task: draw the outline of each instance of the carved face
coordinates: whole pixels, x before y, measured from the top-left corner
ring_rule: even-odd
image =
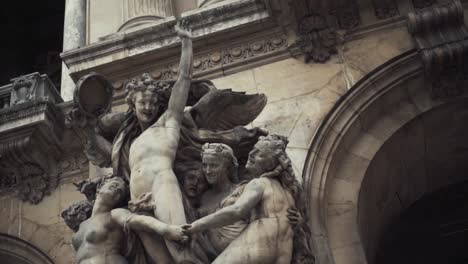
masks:
[[[207,188],[207,183],[201,169],[197,169],[188,171],[184,174],[183,181],[183,189],[185,193],[188,197],[193,198],[197,197],[203,193]]]
[[[103,199],[107,204],[112,206],[116,205],[122,201],[125,197],[126,192],[125,190],[126,186],[124,181],[115,179],[116,180],[108,180],[100,189],[98,193],[98,194],[102,200]]]
[[[148,91],[144,91],[140,92],[137,92],[134,97],[133,102],[134,100],[135,112],[139,122],[146,124],[153,122],[158,113],[160,106],[157,95],[154,94]]]
[[[215,185],[219,183],[224,180],[228,180],[229,170],[228,165],[228,161],[220,155],[206,154],[202,156],[202,168],[207,182],[211,185]]]
[[[274,154],[274,150],[270,147],[270,143],[263,141],[259,141],[254,147],[249,154],[249,157],[245,168],[248,173],[257,177],[264,173],[272,171],[276,167],[278,163],[277,157]]]

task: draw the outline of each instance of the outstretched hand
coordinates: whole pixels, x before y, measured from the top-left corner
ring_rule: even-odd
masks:
[[[189,25],[188,21],[184,20],[180,20],[175,27],[175,30],[177,34],[181,39],[186,38],[192,38],[192,31]]]
[[[171,240],[181,243],[187,243],[189,239],[188,234],[187,236],[182,228],[182,227],[174,225],[169,225],[165,234],[165,237]]]
[[[193,223],[191,224],[186,224],[181,226],[181,227],[183,230],[184,234],[188,235],[192,235],[192,234],[200,232],[199,228],[197,228],[197,225]]]

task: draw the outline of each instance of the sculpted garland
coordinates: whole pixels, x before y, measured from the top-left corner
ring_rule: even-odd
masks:
[[[127,101],[129,108],[128,113],[108,113],[110,99],[100,100],[95,98],[96,89],[94,84],[91,96],[86,96],[86,83],[104,84],[104,94],[113,95],[105,79],[94,73],[84,77],[77,85],[75,96],[76,106],[67,117],[70,124],[83,131],[88,141],[85,151],[88,158],[99,166],[112,166],[114,174],[101,178],[88,180],[77,184],[78,189],[85,195],[88,201],[81,201],[62,212],[62,218],[76,232],[72,242],[77,252],[77,263],[246,263],[314,263],[309,244],[310,233],[304,220],[305,213],[301,188],[296,179],[286,152],[287,138],[269,134],[261,128],[247,129],[243,127],[255,119],[267,103],[263,94],[248,95],[230,90],[218,90],[210,81],[192,81],[192,35],[187,23],[181,22],[174,28],[183,45],[177,81],[155,81],[147,73],[127,84]]]

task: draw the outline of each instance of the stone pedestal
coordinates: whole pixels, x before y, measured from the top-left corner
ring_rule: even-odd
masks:
[[[123,0],[123,13],[124,23],[120,27],[118,31],[120,31],[154,22],[161,19],[168,17],[173,16],[173,5],[171,0]]]
[[[86,45],[86,0],[66,0],[65,10],[64,29],[63,47],[63,51],[66,51],[78,48]],[[62,64],[62,72],[61,91],[61,95],[64,101],[71,101],[73,97],[73,91],[75,84],[69,75],[68,67],[64,64]]]

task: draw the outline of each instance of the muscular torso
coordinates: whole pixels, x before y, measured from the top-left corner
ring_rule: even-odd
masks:
[[[128,262],[120,255],[120,253],[124,235],[121,229],[111,218],[110,213],[103,213],[92,217],[81,224],[78,232],[73,237],[72,242],[77,253],[76,257],[79,264],[90,263],[100,264],[109,263],[123,264]]]
[[[130,149],[129,162],[131,172],[130,185],[131,199],[133,200],[143,194],[151,191],[153,185],[154,177],[162,171],[167,170],[172,170],[174,160],[180,135],[180,127],[167,110],[158,120],[156,123],[144,131],[132,144]]]
[[[294,198],[292,196],[290,192],[283,188],[281,184],[278,180],[274,179],[266,178],[260,178],[259,181],[261,181],[264,188],[263,194],[261,202],[257,205],[251,215],[251,221],[254,221],[266,218],[278,218],[277,227],[281,234],[287,236],[291,230],[291,226],[287,217],[287,210],[295,206]]]
[[[259,178],[258,181],[263,185],[264,189],[261,202],[256,205],[251,215],[250,223],[245,231],[247,240],[254,239],[250,242],[259,243],[264,247],[269,247],[271,252],[275,252],[278,259],[278,263],[283,263],[282,259],[290,260],[292,252],[293,235],[294,234],[287,215],[287,210],[295,205],[294,199],[290,192],[285,189],[278,180],[269,178]]]

